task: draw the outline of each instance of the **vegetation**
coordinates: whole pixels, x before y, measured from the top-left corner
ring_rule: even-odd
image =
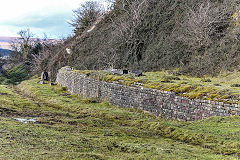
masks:
[[[239,148],[239,127],[240,121],[239,117],[229,117],[227,118],[213,117],[209,119],[195,122],[183,122],[168,120],[153,116],[140,110],[132,109],[123,109],[112,106],[105,102],[99,103],[92,103],[77,96],[69,93],[63,88],[59,86],[39,85],[39,79],[32,79],[23,82],[19,85],[12,88],[5,86],[0,86],[0,106],[1,114],[0,118],[1,142],[1,150],[0,155],[1,159],[101,159],[218,159],[236,159],[240,155]],[[35,118],[36,122],[21,123],[12,118]]]
[[[87,2],[81,5],[81,7],[76,10],[74,10],[74,14],[75,18],[74,21],[73,19],[71,25],[75,28],[74,30],[75,34],[81,34],[87,29],[92,26],[97,19],[102,15],[103,9],[104,8],[101,8],[100,4],[95,1],[87,1]]]
[[[34,55],[39,54],[39,53],[42,49],[42,44],[41,44],[39,39],[33,38],[33,34],[29,29],[27,30],[22,30],[18,32],[19,37],[20,36],[16,41],[17,42],[12,42],[12,48],[13,52],[10,56],[11,59],[10,60],[14,62],[27,62],[28,64],[29,65],[33,63],[33,61],[32,60]]]
[[[12,42],[11,47],[12,47],[12,51],[10,55],[10,58],[6,60],[7,61],[2,64],[8,63],[6,64],[10,64],[10,66],[14,66],[18,68],[19,64],[24,64],[24,68],[28,73],[32,73],[40,75],[41,72],[47,71],[48,66],[50,62],[50,59],[55,56],[54,53],[58,51],[59,47],[62,43],[62,41],[60,40],[53,40],[49,39],[46,37],[43,39],[36,38],[32,37],[34,36],[32,32],[28,29],[26,30],[22,30],[18,32],[19,38]]]
[[[15,54],[21,53],[19,57],[27,60],[36,73],[47,71],[51,72],[53,81],[56,77],[57,70],[64,66],[68,65],[81,70],[89,69],[91,70],[111,68],[132,69],[140,69],[144,71],[158,71],[163,69],[170,70],[178,68],[181,73],[199,77],[206,75],[217,75],[221,72],[239,70],[239,17],[238,0],[223,0],[219,1],[215,0],[188,0],[184,1],[178,0],[174,0],[170,2],[162,0],[114,0],[109,11],[106,13],[100,3],[93,1],[88,1],[74,11],[74,17],[71,24],[74,28],[74,35],[56,44],[31,42],[31,38],[32,34],[28,30],[19,32],[21,39],[20,51]]]
[[[57,50],[53,51],[51,56],[47,58],[46,68],[54,75],[56,75],[57,70],[66,65],[72,66],[81,70],[90,69],[90,70],[111,68],[132,69],[140,69],[146,71],[158,71],[164,69],[169,70],[179,68],[181,73],[190,74],[194,76],[213,75],[217,75],[224,71],[232,71],[239,68],[239,25],[238,21],[239,13],[238,8],[239,2],[236,0],[229,1],[225,0],[220,1],[214,0],[204,1],[206,0],[188,0],[184,1],[178,0],[169,1],[159,0],[117,0],[113,2],[112,9],[99,18],[99,8],[95,2],[85,4],[75,11],[76,16],[74,20],[75,24],[75,35],[67,39]],[[71,54],[67,54],[66,48],[71,49]],[[92,18],[88,13],[94,13]]]
[[[30,71],[34,71],[39,74],[43,71],[51,71],[51,81],[55,78],[58,69],[67,64],[83,71],[75,70],[96,79],[130,86],[145,87],[175,92],[179,95],[186,97],[220,101],[228,103],[240,103],[239,40],[239,13],[237,0],[208,0],[174,0],[170,1],[160,0],[115,0],[109,12],[104,12],[97,2],[87,2],[74,11],[75,18],[72,22],[74,29],[74,36],[54,44],[32,38],[32,33],[28,30],[19,31],[20,38],[11,58],[12,63],[19,62],[15,67],[5,70],[0,78],[1,84],[16,84],[12,86],[0,85],[0,138],[1,144],[0,159],[217,159],[238,159],[240,155],[240,120],[239,116],[225,117],[213,117],[204,120],[192,122],[183,122],[156,117],[141,110],[133,109],[124,109],[109,105],[107,102],[99,102],[93,99],[85,99],[67,92],[67,88],[55,85],[39,84],[40,79],[36,77],[28,80]],[[111,75],[107,73],[90,71],[93,69],[115,68],[138,69],[152,72],[144,72],[144,76],[140,77]],[[32,122],[21,123],[15,118],[34,119]]]
[[[156,159],[238,159],[240,155],[240,120],[239,116],[225,117],[213,117],[204,120],[192,122],[183,122],[156,117],[141,110],[133,109],[124,109],[109,105],[107,102],[99,102],[93,99],[85,99],[67,92],[67,88],[49,84],[39,85],[40,78],[27,79],[31,75],[30,71],[34,71],[38,74],[44,71],[50,72],[52,81],[56,76],[57,70],[63,66],[68,65],[80,70],[75,71],[103,81],[119,83],[128,86],[145,87],[175,92],[179,95],[191,98],[214,100],[229,103],[240,103],[239,40],[239,2],[235,0],[184,0],[174,0],[170,1],[162,0],[117,0],[112,2],[112,9],[105,13],[97,2],[87,2],[74,11],[75,17],[72,22],[74,29],[74,36],[62,41],[55,43],[33,39],[30,30],[23,30],[19,32],[20,38],[11,57],[11,63],[17,63],[16,67],[4,70],[0,80],[0,99],[0,138],[1,144],[0,159]],[[108,68],[140,69],[146,71],[142,77],[110,75],[104,72],[96,72],[91,70],[102,70]],[[35,119],[31,122],[21,123],[15,118]]]
[[[11,84],[17,84],[24,80],[28,79],[30,76],[29,72],[27,71],[26,66],[25,64],[19,64],[21,65],[17,65],[10,69],[4,70],[2,75],[0,77],[0,84],[6,84],[4,85]]]

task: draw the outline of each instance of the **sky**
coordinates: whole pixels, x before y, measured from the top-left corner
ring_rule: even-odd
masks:
[[[73,17],[73,10],[78,8],[78,7],[87,0],[1,0],[0,11],[0,36],[8,36],[13,37],[18,36],[17,34],[20,30],[24,30],[29,29],[33,33],[35,37],[42,38],[44,37],[44,34],[46,34],[48,38],[53,38],[55,39],[64,38],[71,34],[73,29],[69,23]]]

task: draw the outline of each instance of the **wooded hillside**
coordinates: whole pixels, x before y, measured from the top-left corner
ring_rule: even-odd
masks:
[[[75,21],[75,35],[64,42],[58,50],[54,50],[50,57],[47,57],[45,62],[49,71],[56,73],[57,69],[65,65],[69,65],[79,69],[104,69],[112,67],[115,68],[138,69],[146,71],[152,71],[166,69],[179,69],[180,73],[185,73],[197,76],[201,76],[207,74],[213,75],[217,74],[221,71],[238,69],[240,56],[239,39],[240,31],[238,6],[239,0],[213,0],[209,1],[201,0],[140,0],[119,0],[113,3],[112,9],[104,14],[94,8],[92,9],[98,14],[84,14],[81,9],[75,14],[81,14],[80,21]],[[87,24],[83,16],[95,16]],[[70,54],[66,53],[66,48],[71,50]],[[76,26],[77,22],[81,26]]]

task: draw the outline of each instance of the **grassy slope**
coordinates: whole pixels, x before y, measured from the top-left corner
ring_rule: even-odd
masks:
[[[0,86],[0,109],[1,113],[0,122],[0,143],[0,159],[83,159],[238,159],[234,154],[240,155],[239,149],[240,143],[240,134],[240,117],[222,118],[217,117],[202,121],[194,122],[180,122],[157,118],[139,110],[129,109],[122,109],[117,107],[111,106],[107,103],[92,103],[75,95],[67,95],[65,89],[57,86],[40,85],[37,78],[32,80],[25,81],[13,89],[4,86]],[[14,117],[37,117],[37,123],[32,123],[26,124],[18,122],[12,119]]]

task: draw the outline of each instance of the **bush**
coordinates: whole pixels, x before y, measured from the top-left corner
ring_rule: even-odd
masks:
[[[76,34],[80,34],[82,33],[94,23],[101,15],[103,11],[103,9],[98,2],[94,1],[88,1],[83,4],[77,9],[73,11],[74,13],[75,18],[73,19],[71,24],[74,28],[75,35]]]
[[[26,70],[26,66],[25,64],[21,64],[21,65],[16,66],[8,70],[6,70],[0,80],[3,84],[15,84],[24,80],[28,79],[30,76],[29,72]]]

